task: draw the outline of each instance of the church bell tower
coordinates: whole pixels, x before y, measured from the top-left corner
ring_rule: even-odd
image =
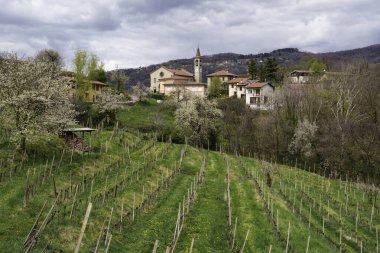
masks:
[[[194,59],[194,76],[195,82],[200,83],[202,83],[202,75],[201,56],[200,51],[198,46],[197,50],[196,55]]]

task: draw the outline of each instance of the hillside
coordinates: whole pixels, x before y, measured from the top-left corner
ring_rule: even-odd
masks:
[[[85,140],[91,144],[95,152],[87,154],[57,148],[53,142],[43,149],[50,151],[26,162],[19,161],[10,153],[2,152],[0,176],[0,247],[3,252],[17,252],[22,248],[42,252],[73,252],[77,244],[85,214],[90,202],[92,206],[80,248],[82,252],[152,252],[155,243],[158,247],[156,252],[165,252],[168,246],[175,252],[186,252],[191,248],[196,252],[242,252],[281,252],[332,252],[376,252],[376,234],[380,226],[379,199],[373,197],[379,190],[369,191],[366,185],[338,180],[333,180],[299,168],[297,163],[283,165],[262,160],[255,157],[226,154],[222,152],[196,148],[181,144],[175,144],[161,136],[157,138],[154,133],[142,133],[132,130],[114,128],[113,131],[100,130]],[[141,119],[131,117],[131,112],[127,121],[133,120],[132,127]],[[144,109],[138,108],[137,115]]]
[[[204,55],[202,59],[203,61],[203,79],[206,80],[205,76],[218,70],[225,69],[238,75],[247,75],[246,63],[251,59],[264,59],[270,57],[275,57],[282,66],[293,66],[299,63],[300,59],[306,56],[316,56],[324,58],[332,65],[338,61],[346,61],[358,58],[366,59],[370,62],[375,63],[380,63],[380,44],[349,50],[333,52],[313,54],[313,53],[300,51],[296,48],[287,48],[275,50],[269,53],[251,54],[246,55],[230,53],[224,53],[212,55]],[[150,85],[150,79],[149,74],[160,66],[165,66],[171,68],[183,68],[193,73],[193,58],[190,59],[179,59],[135,69],[126,69],[124,70],[129,79],[126,85],[127,89],[138,82],[140,82],[148,86]]]

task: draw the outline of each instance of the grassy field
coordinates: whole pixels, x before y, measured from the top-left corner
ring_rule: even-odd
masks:
[[[80,252],[137,252],[151,252],[157,239],[159,247],[156,252],[165,252],[167,247],[172,247],[180,203],[186,203],[187,195],[195,189],[194,180],[200,173],[204,157],[204,178],[199,184],[186,213],[181,218],[183,222],[174,251],[176,252],[202,252],[322,252],[378,252],[378,235],[380,228],[380,204],[377,198],[380,189],[368,190],[368,186],[357,183],[325,178],[313,173],[289,166],[273,164],[253,158],[236,156],[171,143],[169,139],[162,139],[151,133],[115,129],[111,131],[99,131],[86,140],[96,152],[85,154],[68,149],[54,141],[42,144],[40,153],[29,155],[28,161],[22,161],[10,151],[6,143],[0,143],[0,246],[1,252],[16,252],[32,248],[37,252],[73,252],[77,244],[87,207],[91,201],[92,207],[80,248]],[[152,102],[138,105],[131,111],[123,112],[118,115],[124,126],[143,128],[150,124],[160,107]],[[228,226],[227,183],[227,168],[229,168],[232,225]],[[172,124],[172,115],[166,111],[161,117],[167,126]],[[43,205],[41,216],[33,227]]]

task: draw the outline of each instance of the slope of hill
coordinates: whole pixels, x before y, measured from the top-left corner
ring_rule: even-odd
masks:
[[[77,244],[83,252],[136,252],[151,252],[157,239],[159,247],[156,252],[165,252],[167,246],[178,252],[186,252],[192,246],[194,252],[241,252],[243,246],[246,252],[314,252],[376,252],[376,232],[380,227],[379,201],[366,190],[364,185],[326,178],[291,166],[274,164],[249,157],[235,156],[173,143],[169,139],[158,143],[153,133],[145,134],[116,130],[97,132],[90,141],[97,152],[84,155],[69,151],[51,152],[46,159],[37,159],[26,163],[16,162],[1,168],[0,193],[0,247],[3,252],[31,252],[73,252]],[[90,202],[92,207],[85,230],[81,230],[83,219]],[[78,244],[81,231],[85,232],[82,243]]]
[[[244,54],[227,53],[223,53],[212,55],[207,55],[203,56],[203,78],[205,81],[207,75],[218,70],[224,69],[229,71],[238,75],[247,75],[247,62],[251,59],[263,60],[269,57],[275,57],[281,65],[290,67],[299,63],[300,59],[306,56],[316,56],[321,57],[332,63],[339,61],[345,61],[357,58],[362,58],[367,60],[372,63],[380,63],[380,44],[349,50],[316,54],[308,52],[304,52],[300,51],[296,48],[287,48],[275,50],[269,53],[252,54],[242,55]],[[171,68],[183,68],[193,73],[193,58],[189,59],[178,59],[135,69],[123,69],[129,78],[126,87],[127,89],[138,82],[140,82],[148,86],[150,85],[150,78],[149,74],[160,66],[165,66]]]

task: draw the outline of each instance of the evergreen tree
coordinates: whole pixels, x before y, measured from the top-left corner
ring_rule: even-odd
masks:
[[[277,82],[278,80],[278,73],[277,73],[279,69],[277,61],[275,58],[268,58],[265,63],[264,69],[265,73],[265,77],[266,81]]]
[[[258,74],[258,68],[257,63],[255,59],[252,59],[247,63],[248,67],[248,72],[249,76],[252,80],[256,78]]]

